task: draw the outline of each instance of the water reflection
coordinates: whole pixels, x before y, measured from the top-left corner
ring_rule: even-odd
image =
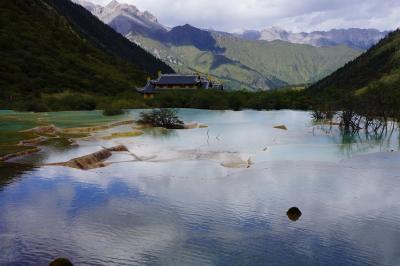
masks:
[[[400,231],[398,225],[400,207],[397,203],[400,191],[400,181],[397,175],[399,168],[389,171],[383,169],[348,167],[330,163],[293,163],[279,162],[259,165],[249,169],[232,170],[227,173],[221,172],[222,167],[204,162],[180,162],[182,163],[156,165],[151,163],[123,164],[99,170],[86,172],[65,168],[45,167],[33,173],[0,194],[0,249],[6,252],[0,255],[0,263],[25,263],[33,258],[39,264],[45,264],[55,257],[66,256],[76,264],[107,265],[193,265],[216,264],[229,265],[239,263],[257,265],[308,265],[312,264],[335,265],[396,265],[400,260],[397,252],[400,245]],[[306,215],[296,223],[290,222],[283,210],[291,203],[296,203]],[[192,169],[215,169],[207,172]]]
[[[155,138],[162,139],[166,139],[171,138],[179,136],[178,135],[176,130],[170,130],[163,128],[148,128],[144,130],[145,134]]]
[[[26,164],[8,163],[0,162],[0,191],[4,189],[4,187],[12,183],[17,181],[15,180],[20,180],[22,175],[27,172],[31,171],[36,168],[32,165]]]
[[[392,139],[393,131],[389,132],[373,133],[362,132],[352,133],[342,133],[342,141],[343,145],[340,147],[343,149],[343,153],[348,157],[350,157],[355,154],[365,153],[369,151],[392,151],[396,147],[393,137]]]
[[[356,132],[346,132],[340,129],[336,126],[322,125],[316,125],[315,128],[320,132],[330,138],[336,143],[339,144],[338,147],[342,154],[344,158],[350,158],[355,155],[368,153],[379,152],[391,152],[399,150],[400,141],[400,137],[399,132],[397,125],[392,125],[388,129],[377,132],[367,132],[363,130]],[[315,130],[314,128],[313,134],[315,134]]]
[[[207,124],[209,128],[203,129],[171,131],[166,135],[150,132],[136,138],[105,141],[94,139],[79,141],[80,146],[65,150],[56,148],[47,152],[43,162],[65,161],[107,147],[123,144],[142,158],[156,156],[153,161],[119,162],[104,168],[86,171],[61,167],[41,167],[37,169],[15,172],[0,167],[0,173],[11,178],[0,191],[0,265],[46,265],[56,257],[67,257],[76,265],[329,265],[400,265],[400,178],[399,153],[370,153],[398,146],[398,133],[395,129],[390,135],[376,136],[344,136],[335,131],[325,132],[314,129],[306,112],[283,111],[279,112],[222,112],[182,110],[181,114],[186,122],[199,122]],[[249,168],[228,168],[202,154],[217,154],[221,153],[242,155],[246,159],[250,156],[254,164]],[[289,131],[274,130],[272,126],[285,123]],[[302,210],[291,209],[286,213],[287,208],[294,205]]]

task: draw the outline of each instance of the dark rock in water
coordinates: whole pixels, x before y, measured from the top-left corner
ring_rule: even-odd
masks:
[[[302,214],[300,210],[297,207],[294,207],[290,208],[287,212],[287,214],[288,218],[292,221],[296,221],[300,218]]]
[[[289,129],[284,125],[278,125],[273,127],[276,129],[279,129],[287,131]]]
[[[125,152],[129,151],[126,146],[122,145],[119,145],[114,147],[108,148],[109,151],[118,152]]]
[[[64,258],[58,258],[56,259],[49,264],[49,266],[73,266],[73,265],[68,259]]]

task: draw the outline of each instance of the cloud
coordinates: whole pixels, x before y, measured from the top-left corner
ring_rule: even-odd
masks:
[[[261,29],[272,26],[282,27],[289,30],[298,31],[328,30],[334,28],[349,28],[353,27],[368,28],[377,28],[381,30],[391,30],[400,26],[397,15],[400,11],[400,0],[333,0],[329,1],[313,0],[294,1],[290,0],[249,0],[245,1],[231,0],[198,0],[118,0],[122,2],[132,4],[143,10],[147,10],[156,15],[161,23],[170,26],[182,25],[188,23],[197,27],[228,31],[237,31],[245,29]],[[90,0],[103,6],[111,0]]]

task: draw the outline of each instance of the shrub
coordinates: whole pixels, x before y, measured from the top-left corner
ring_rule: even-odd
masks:
[[[96,109],[96,101],[94,96],[85,95],[77,93],[69,94],[71,93],[66,93],[65,95],[61,95],[47,96],[44,97],[44,101],[50,110],[54,111],[75,110],[92,110]]]
[[[123,110],[112,106],[111,106],[107,108],[103,111],[103,115],[108,116],[114,116],[123,114],[124,112]]]
[[[22,99],[15,103],[14,109],[18,110],[19,111],[40,112],[45,112],[49,111],[49,109],[45,103],[39,98],[33,99],[29,96],[23,99]]]
[[[143,124],[150,125],[154,127],[162,127],[170,129],[180,129],[184,128],[184,123],[179,118],[177,114],[178,113],[176,109],[154,109],[149,112],[141,112],[140,115],[140,119],[137,123]]]

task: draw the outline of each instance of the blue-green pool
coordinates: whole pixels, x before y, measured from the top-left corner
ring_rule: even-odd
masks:
[[[0,265],[45,265],[57,257],[66,257],[78,265],[400,265],[400,170],[399,135],[397,127],[379,136],[356,135],[343,137],[338,128],[314,125],[308,112],[289,111],[213,111],[182,109],[179,114],[185,122],[196,122],[206,124],[207,128],[162,132],[147,129],[142,136],[107,140],[100,138],[111,133],[132,130],[130,124],[93,134],[93,138],[78,141],[79,146],[66,149],[45,147],[41,153],[12,161],[25,164],[20,168],[3,164],[0,168]],[[108,167],[85,171],[63,167],[40,166],[47,163],[63,161],[122,143],[143,161],[133,160],[128,153],[115,153]],[[303,213],[295,223],[287,218],[286,211],[295,205]],[[137,119],[140,110],[132,110],[117,119]],[[250,167],[235,167],[238,160],[251,161]],[[78,116],[63,119],[64,125],[74,125]],[[288,131],[272,128],[282,124],[286,125]],[[61,114],[48,114],[53,118]]]

